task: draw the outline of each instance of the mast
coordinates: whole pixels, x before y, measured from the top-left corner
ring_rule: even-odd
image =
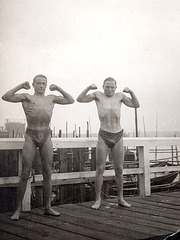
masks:
[[[137,121],[138,123],[137,114],[137,108],[135,108],[135,129],[136,137],[138,137],[138,124]],[[136,154],[138,160],[139,158],[139,156],[138,147],[136,147]]]
[[[91,126],[90,115],[89,117],[89,128],[90,138],[91,136]]]
[[[89,137],[89,122],[87,120],[87,130],[86,137]]]
[[[136,137],[138,137],[138,124],[137,121],[138,123],[137,114],[137,108],[135,108],[135,127]]]
[[[158,123],[158,112],[156,115],[156,138],[158,134],[157,135]],[[155,160],[157,160],[157,146],[155,146]]]
[[[66,120],[66,139],[68,136],[68,122]]]
[[[144,117],[143,115],[143,121],[144,131],[144,135],[146,138],[146,134],[145,123]]]

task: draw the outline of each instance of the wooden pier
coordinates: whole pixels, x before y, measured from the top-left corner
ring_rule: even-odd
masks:
[[[54,207],[54,208],[61,213],[60,217],[45,216],[42,209],[34,209],[29,212],[23,212],[19,221],[12,221],[10,217],[12,213],[8,213],[0,214],[0,239],[3,240],[21,240],[19,239],[38,240],[89,240],[93,239],[110,240],[119,240],[162,239],[166,236],[176,232],[180,229],[180,191],[173,192],[157,193],[145,197],[139,196],[126,198],[127,201],[132,204],[131,208],[117,207],[117,199],[108,199],[102,202],[102,207],[98,210],[91,209],[92,202],[88,202],[72,204],[65,204]]]
[[[22,169],[22,148],[24,139],[17,139],[0,139],[0,205],[1,209],[0,220],[0,240],[36,239],[39,240],[46,239],[71,240],[75,239],[80,240],[92,239],[113,240],[144,239],[162,240],[161,236],[168,235],[177,231],[180,229],[180,193],[179,188],[172,192],[152,193],[151,178],[151,174],[164,174],[170,172],[180,172],[180,165],[176,164],[150,167],[150,148],[157,146],[180,146],[180,138],[124,138],[124,143],[125,147],[138,149],[138,162],[136,167],[130,166],[124,169],[123,174],[129,176],[138,176],[137,192],[139,196],[133,196],[126,199],[133,206],[128,209],[117,206],[117,199],[112,196],[103,200],[101,208],[98,211],[91,209],[92,201],[84,201],[84,196],[87,195],[84,186],[94,186],[95,174],[95,150],[97,138],[64,138],[53,139],[53,147],[59,151],[58,160],[61,165],[61,171],[52,173],[52,182],[53,188],[57,187],[58,193],[59,201],[54,208],[61,213],[60,217],[53,217],[44,215],[42,207],[43,203],[32,210],[32,189],[36,189],[42,188],[42,183],[43,179],[42,174],[37,172],[29,178],[25,196],[23,202],[23,212],[19,221],[12,221],[10,217],[15,206],[16,189]],[[90,169],[82,167],[79,163],[84,163],[83,151],[77,149],[91,149],[91,157],[89,161],[91,165]],[[104,171],[104,181],[114,181],[115,177],[114,170],[110,169]],[[74,159],[68,151],[65,157],[60,156],[65,153],[63,149],[72,149]],[[90,190],[91,200],[95,198],[94,187]],[[71,163],[73,171],[67,172],[67,168]],[[42,199],[41,190],[38,192],[39,199]],[[5,203],[11,210],[4,209]],[[177,181],[179,187],[179,177]],[[67,199],[73,199],[71,202]]]

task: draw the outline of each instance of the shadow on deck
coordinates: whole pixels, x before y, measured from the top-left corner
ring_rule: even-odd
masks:
[[[117,207],[117,199],[108,199],[102,202],[102,207],[98,210],[91,209],[92,202],[84,202],[84,203],[60,205],[53,208],[62,213],[59,217],[53,217],[44,215],[42,209],[34,209],[30,212],[22,213],[20,221],[13,221],[10,219],[11,213],[0,214],[0,240],[18,240],[22,239],[43,240],[47,239],[52,240],[56,239],[61,240],[91,240],[89,239],[116,240],[155,239],[159,240],[172,233],[174,233],[180,229],[180,191],[174,191],[176,192],[161,193],[157,193],[147,197],[129,197],[125,199],[132,204],[131,208]]]

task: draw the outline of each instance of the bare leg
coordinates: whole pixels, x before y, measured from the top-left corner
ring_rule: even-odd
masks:
[[[22,203],[26,189],[27,183],[28,177],[29,179],[30,171],[32,166],[32,162],[34,158],[36,149],[31,139],[27,136],[25,140],[25,141],[22,152],[22,173],[17,189],[17,196],[16,209],[12,217],[10,218],[13,220],[18,220],[20,216],[21,209]]]
[[[47,215],[59,216],[60,214],[61,213],[57,212],[51,208],[51,198],[52,192],[51,177],[51,173],[53,157],[53,148],[51,140],[51,138],[49,137],[46,142],[43,146],[40,151],[40,154],[42,159],[42,163],[43,181],[44,198],[45,202],[45,212],[43,212]]]
[[[131,207],[131,205],[126,202],[123,197],[123,169],[124,155],[124,151],[123,138],[121,138],[117,144],[112,148],[112,157],[114,165],[115,174],[115,178],[117,185],[117,191],[118,205],[120,206],[127,207]]]
[[[96,199],[95,204],[91,207],[94,209],[99,209],[99,208],[101,204],[101,192],[103,180],[103,175],[105,168],[105,163],[108,152],[108,148],[106,144],[105,144],[101,138],[99,138],[98,141],[96,151],[96,168],[95,185]]]

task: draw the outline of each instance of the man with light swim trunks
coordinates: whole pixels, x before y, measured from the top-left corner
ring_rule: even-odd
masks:
[[[53,157],[53,148],[51,138],[51,131],[49,126],[53,112],[54,104],[70,104],[74,103],[74,99],[67,93],[61,88],[54,84],[50,85],[49,90],[53,91],[57,90],[63,96],[49,95],[45,96],[45,92],[47,85],[47,78],[43,75],[37,75],[33,80],[34,94],[23,93],[17,94],[16,92],[22,89],[30,90],[30,86],[29,82],[24,82],[20,84],[14,88],[5,93],[2,98],[3,100],[15,103],[21,102],[26,116],[27,122],[27,127],[25,136],[25,140],[22,152],[22,173],[17,189],[17,198],[16,209],[11,219],[14,220],[18,220],[20,216],[21,208],[22,203],[31,169],[33,160],[38,147],[40,154],[42,163],[43,183],[45,209],[44,213],[47,215],[58,216],[61,214],[51,208],[51,196],[52,192],[51,177],[51,173]]]
[[[91,207],[94,209],[98,209],[101,204],[101,191],[103,180],[103,175],[105,168],[105,164],[107,155],[110,148],[113,161],[115,173],[115,177],[117,184],[117,190],[118,204],[119,206],[130,207],[131,205],[126,202],[123,197],[123,167],[124,155],[123,134],[123,130],[120,124],[120,118],[121,114],[120,112],[122,103],[129,107],[135,108],[139,108],[139,103],[137,98],[132,90],[128,88],[124,88],[123,92],[130,94],[131,98],[120,92],[116,93],[115,92],[117,85],[116,81],[112,78],[108,78],[104,80],[103,87],[104,92],[96,91],[90,94],[87,94],[89,90],[93,90],[97,89],[97,85],[93,84],[89,86],[78,96],[77,100],[78,102],[87,103],[95,100],[98,112],[100,123],[100,127],[96,151],[96,170],[95,183],[96,199],[95,204]]]

